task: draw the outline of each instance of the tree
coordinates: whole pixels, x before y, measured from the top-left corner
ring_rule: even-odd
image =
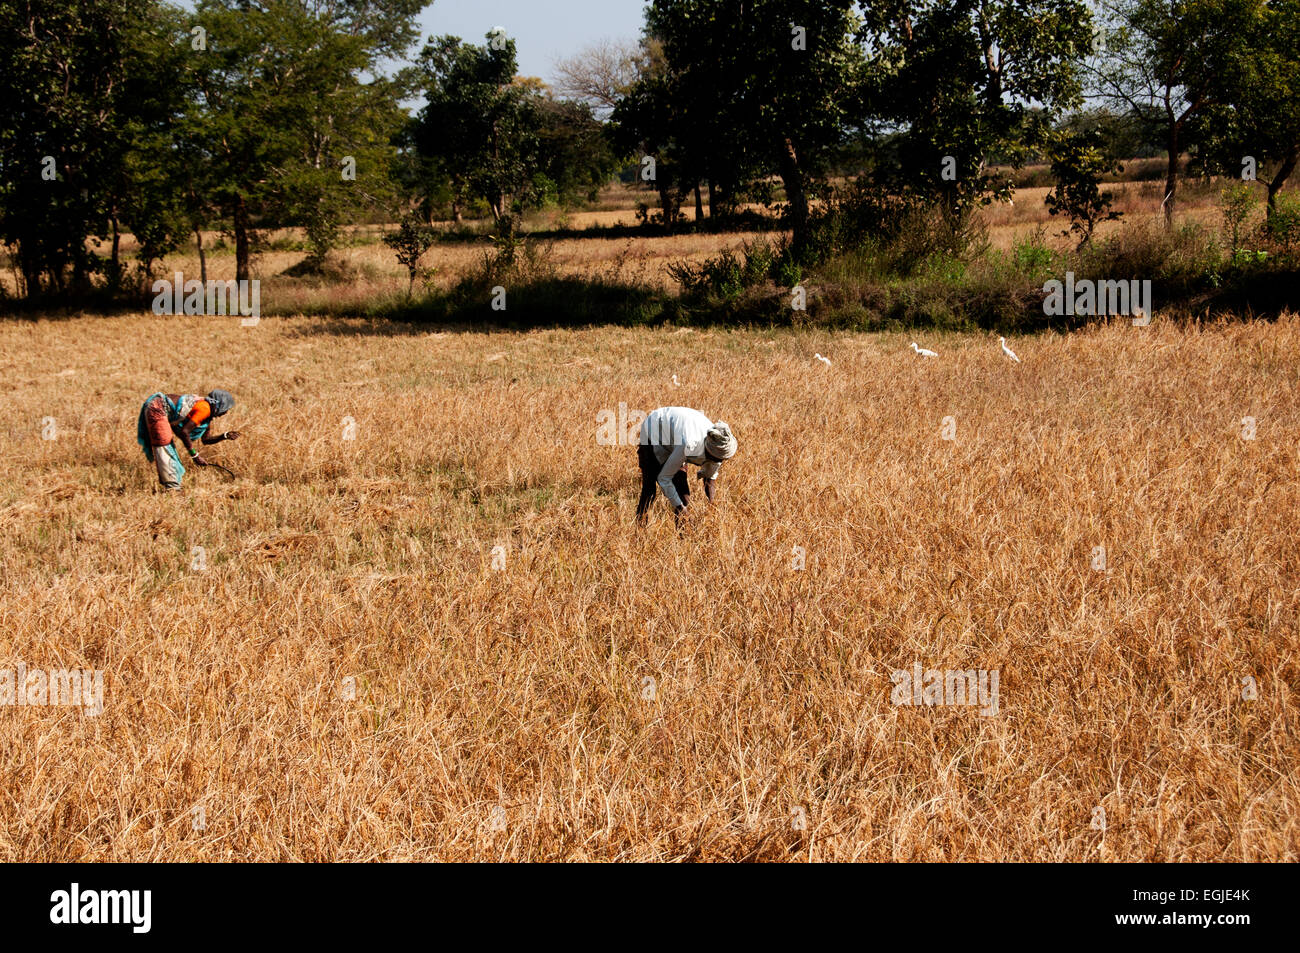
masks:
[[[192,50],[187,14],[178,8],[162,4],[156,8],[148,25],[135,32],[123,87],[123,99],[131,104],[130,112],[123,116],[124,155],[114,180],[109,208],[113,250],[107,268],[112,288],[120,279],[123,269],[119,259],[119,232],[124,226],[136,239],[141,276],[147,287],[155,262],[179,246],[190,232],[201,228],[204,212],[196,181],[202,174],[199,151],[182,134],[190,93],[189,73]]]
[[[663,70],[658,70],[639,79],[617,105],[612,115],[611,140],[622,154],[635,156],[637,163],[637,173],[643,181],[651,183],[659,195],[662,224],[668,228],[678,220],[681,204],[690,186],[690,138],[685,132],[691,121],[686,100],[675,91],[675,85]],[[697,169],[704,164],[703,158],[696,154],[694,163]]]
[[[1051,168],[1056,181],[1054,189],[1044,198],[1051,215],[1066,215],[1070,220],[1070,228],[1062,234],[1077,233],[1080,237],[1079,248],[1089,243],[1098,224],[1119,218],[1121,213],[1111,210],[1112,195],[1099,189],[1100,177],[1120,170],[1120,166],[1105,154],[1101,134],[1097,132],[1076,132],[1062,131],[1050,147]]]
[[[661,43],[649,34],[638,44],[601,42],[556,65],[556,94],[591,108],[592,115],[605,122],[606,141],[624,158],[632,159],[642,181],[652,184],[659,195],[662,221],[669,226],[678,219],[683,198],[692,183],[688,183],[678,140],[688,126],[683,115],[691,104],[674,98]],[[647,156],[654,165],[643,164]],[[698,177],[695,184],[698,197]]]
[[[1164,208],[1166,226],[1171,228],[1175,207],[1180,156],[1188,144],[1191,123],[1212,107],[1225,104],[1216,78],[1245,70],[1252,53],[1249,25],[1257,19],[1260,6],[1268,0],[1103,0],[1101,23],[1104,41],[1090,70],[1095,96],[1112,106],[1130,111],[1162,129],[1167,157]]]
[[[594,117],[591,107],[581,102],[558,100],[548,96],[539,96],[534,104],[538,112],[538,146],[539,168],[556,200],[562,204],[571,204],[582,200],[595,201],[599,188],[610,180],[619,167],[601,124]]]
[[[644,72],[647,58],[644,50],[635,44],[616,42],[606,40],[586,48],[575,56],[563,60],[556,64],[554,90],[560,98],[587,105],[598,119],[607,120],[619,103]]]
[[[1078,0],[892,0],[886,3],[863,3],[865,18],[861,36],[870,53],[863,105],[863,117],[902,130],[896,144],[898,160],[879,175],[891,188],[941,197],[949,209],[959,212],[1010,193],[1011,183],[987,171],[992,155],[1017,167],[1047,144],[1054,119],[1080,101],[1082,60],[1091,36],[1087,8]]]
[[[1107,157],[1118,161],[1139,158],[1155,157],[1164,153],[1159,131],[1143,118],[1130,112],[1117,112],[1105,107],[1086,109],[1073,113],[1061,123],[1061,129],[1074,133],[1094,133],[1098,135],[1099,146]]]
[[[415,280],[419,273],[419,258],[433,245],[436,236],[433,230],[416,216],[409,214],[404,216],[397,231],[384,236],[383,242],[394,251],[398,260],[409,272],[408,297],[412,293]]]
[[[395,139],[397,150],[393,163],[392,177],[401,195],[407,198],[407,211],[414,207],[426,224],[431,225],[445,208],[455,223],[460,225],[466,196],[466,186],[462,177],[456,175],[454,168],[448,167],[438,157],[422,154],[418,148],[419,120],[409,115]]]
[[[1273,0],[1252,8],[1253,18],[1235,25],[1245,35],[1250,53],[1241,58],[1236,69],[1210,76],[1209,104],[1192,124],[1191,137],[1199,149],[1198,164],[1206,171],[1221,171],[1235,178],[1253,178],[1270,165],[1273,173],[1266,177],[1268,218],[1273,219],[1278,194],[1300,161],[1300,0]]]
[[[393,141],[405,118],[398,102],[409,92],[404,83],[378,74],[380,56],[404,52],[415,41],[413,18],[423,5],[422,0],[401,0],[367,4],[353,16],[343,17],[330,0],[311,0],[291,19],[292,46],[299,51],[300,82],[293,91],[296,119],[293,128],[296,150],[290,161],[276,171],[280,179],[277,208],[283,218],[303,225],[309,250],[306,267],[319,270],[330,250],[338,244],[342,224],[364,210],[391,206],[396,193],[389,174],[395,152]],[[375,9],[388,15],[377,25],[368,18]]]
[[[653,0],[647,11],[647,33],[662,44],[667,71],[648,97],[652,102],[679,110],[681,122],[659,124],[678,148],[685,181],[700,175],[738,175],[750,161],[759,169],[776,171],[785,190],[794,254],[802,254],[809,234],[810,185],[824,170],[831,148],[842,140],[861,77],[863,56],[853,37],[859,21],[853,15],[854,0]],[[728,150],[742,158],[741,164],[725,161]]]
[[[199,0],[193,22],[206,31],[206,49],[195,52],[194,81],[196,95],[190,127],[193,140],[209,144],[206,159],[213,174],[212,198],[229,215],[235,239],[237,279],[249,277],[254,216],[305,225],[310,250],[309,264],[319,265],[337,240],[341,219],[392,194],[387,181],[394,153],[391,141],[400,126],[399,100],[405,91],[401,84],[382,78],[381,67],[387,58],[401,55],[416,39],[415,17],[426,2],[419,0]]]
[[[122,96],[141,24],[148,23],[157,10],[151,0],[82,0],[61,4],[32,3],[27,0],[0,0],[0,117],[0,239],[12,247],[21,292],[30,296],[87,292],[101,261],[87,248],[87,238],[104,239],[108,235],[116,185],[123,180],[131,102]]]
[[[537,199],[538,191],[534,176],[539,167],[539,130],[541,122],[535,102],[536,90],[515,81],[516,49],[514,41],[499,33],[490,33],[484,46],[467,45],[455,36],[432,38],[419,55],[427,102],[418,117],[415,138],[419,155],[438,161],[452,176],[454,183],[486,200],[500,236],[510,242],[524,207]]]

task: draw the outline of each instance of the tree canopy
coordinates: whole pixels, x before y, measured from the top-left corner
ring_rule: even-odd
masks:
[[[1086,235],[1108,212],[1096,183],[1120,158],[1164,153],[1164,211],[1171,222],[1187,154],[1196,171],[1262,180],[1270,209],[1300,158],[1300,0],[1102,0],[1095,10],[1075,0],[649,0],[638,41],[600,43],[558,64],[556,87],[518,73],[516,38],[497,29],[476,42],[453,36],[419,37],[417,18],[427,0],[197,0],[192,9],[162,0],[0,0],[0,235],[26,296],[72,296],[146,280],[160,259],[193,238],[206,273],[204,233],[217,229],[233,237],[238,278],[251,277],[259,233],[285,227],[299,228],[307,254],[299,268],[319,271],[350,225],[364,220],[431,224],[438,215],[489,214],[500,237],[512,241],[530,208],[590,201],[620,168],[656,190],[664,227],[678,226],[688,196],[723,227],[746,199],[780,204],[795,260],[804,256],[820,210],[833,206],[837,190],[930,204],[960,219],[980,204],[1010,196],[1011,180],[997,169],[1051,160],[1058,186],[1053,200]],[[136,271],[129,272],[120,252],[126,232],[136,237]]]

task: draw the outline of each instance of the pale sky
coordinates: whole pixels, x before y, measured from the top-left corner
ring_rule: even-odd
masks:
[[[549,83],[553,78],[553,65],[556,60],[568,57],[601,40],[637,40],[644,21],[645,0],[435,0],[420,15],[421,32],[420,47],[432,35],[451,34],[471,43],[482,44],[487,33],[496,26],[501,26],[516,43],[520,75],[540,77]]]

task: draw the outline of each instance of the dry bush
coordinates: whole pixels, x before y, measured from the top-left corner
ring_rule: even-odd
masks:
[[[1295,860],[1300,852],[1297,733],[1300,319],[1186,328],[1120,325],[1012,341],[1024,363],[1008,363],[993,336],[925,338],[942,356],[925,362],[908,350],[910,336],[648,330],[451,334],[374,323],[133,317],[0,324],[0,664],[104,669],[104,713],[52,707],[0,708],[0,858],[28,860],[618,859]],[[659,501],[646,531],[634,533],[635,450],[596,445],[597,412],[689,404],[732,423],[741,453],[723,469],[720,504],[679,535]],[[247,436],[212,453],[242,474],[235,482],[192,467],[183,495],[161,495],[133,437],[139,401],[159,388],[231,388],[239,402],[227,421]],[[1000,672],[999,711],[892,705],[890,672],[914,665]],[[43,417],[56,417],[58,439],[41,440]],[[207,571],[190,570],[194,546],[206,549]],[[356,440],[342,440],[344,416],[356,420]],[[1255,440],[1241,438],[1245,416],[1257,419]]]

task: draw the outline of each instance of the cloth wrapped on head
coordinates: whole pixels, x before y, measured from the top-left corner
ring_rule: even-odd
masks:
[[[705,445],[708,453],[719,460],[728,460],[737,452],[737,442],[727,423],[723,421],[717,421],[707,435]]]
[[[219,417],[226,413],[233,407],[235,400],[233,396],[227,391],[220,389],[215,389],[210,391],[206,398],[212,411],[213,416]]]

